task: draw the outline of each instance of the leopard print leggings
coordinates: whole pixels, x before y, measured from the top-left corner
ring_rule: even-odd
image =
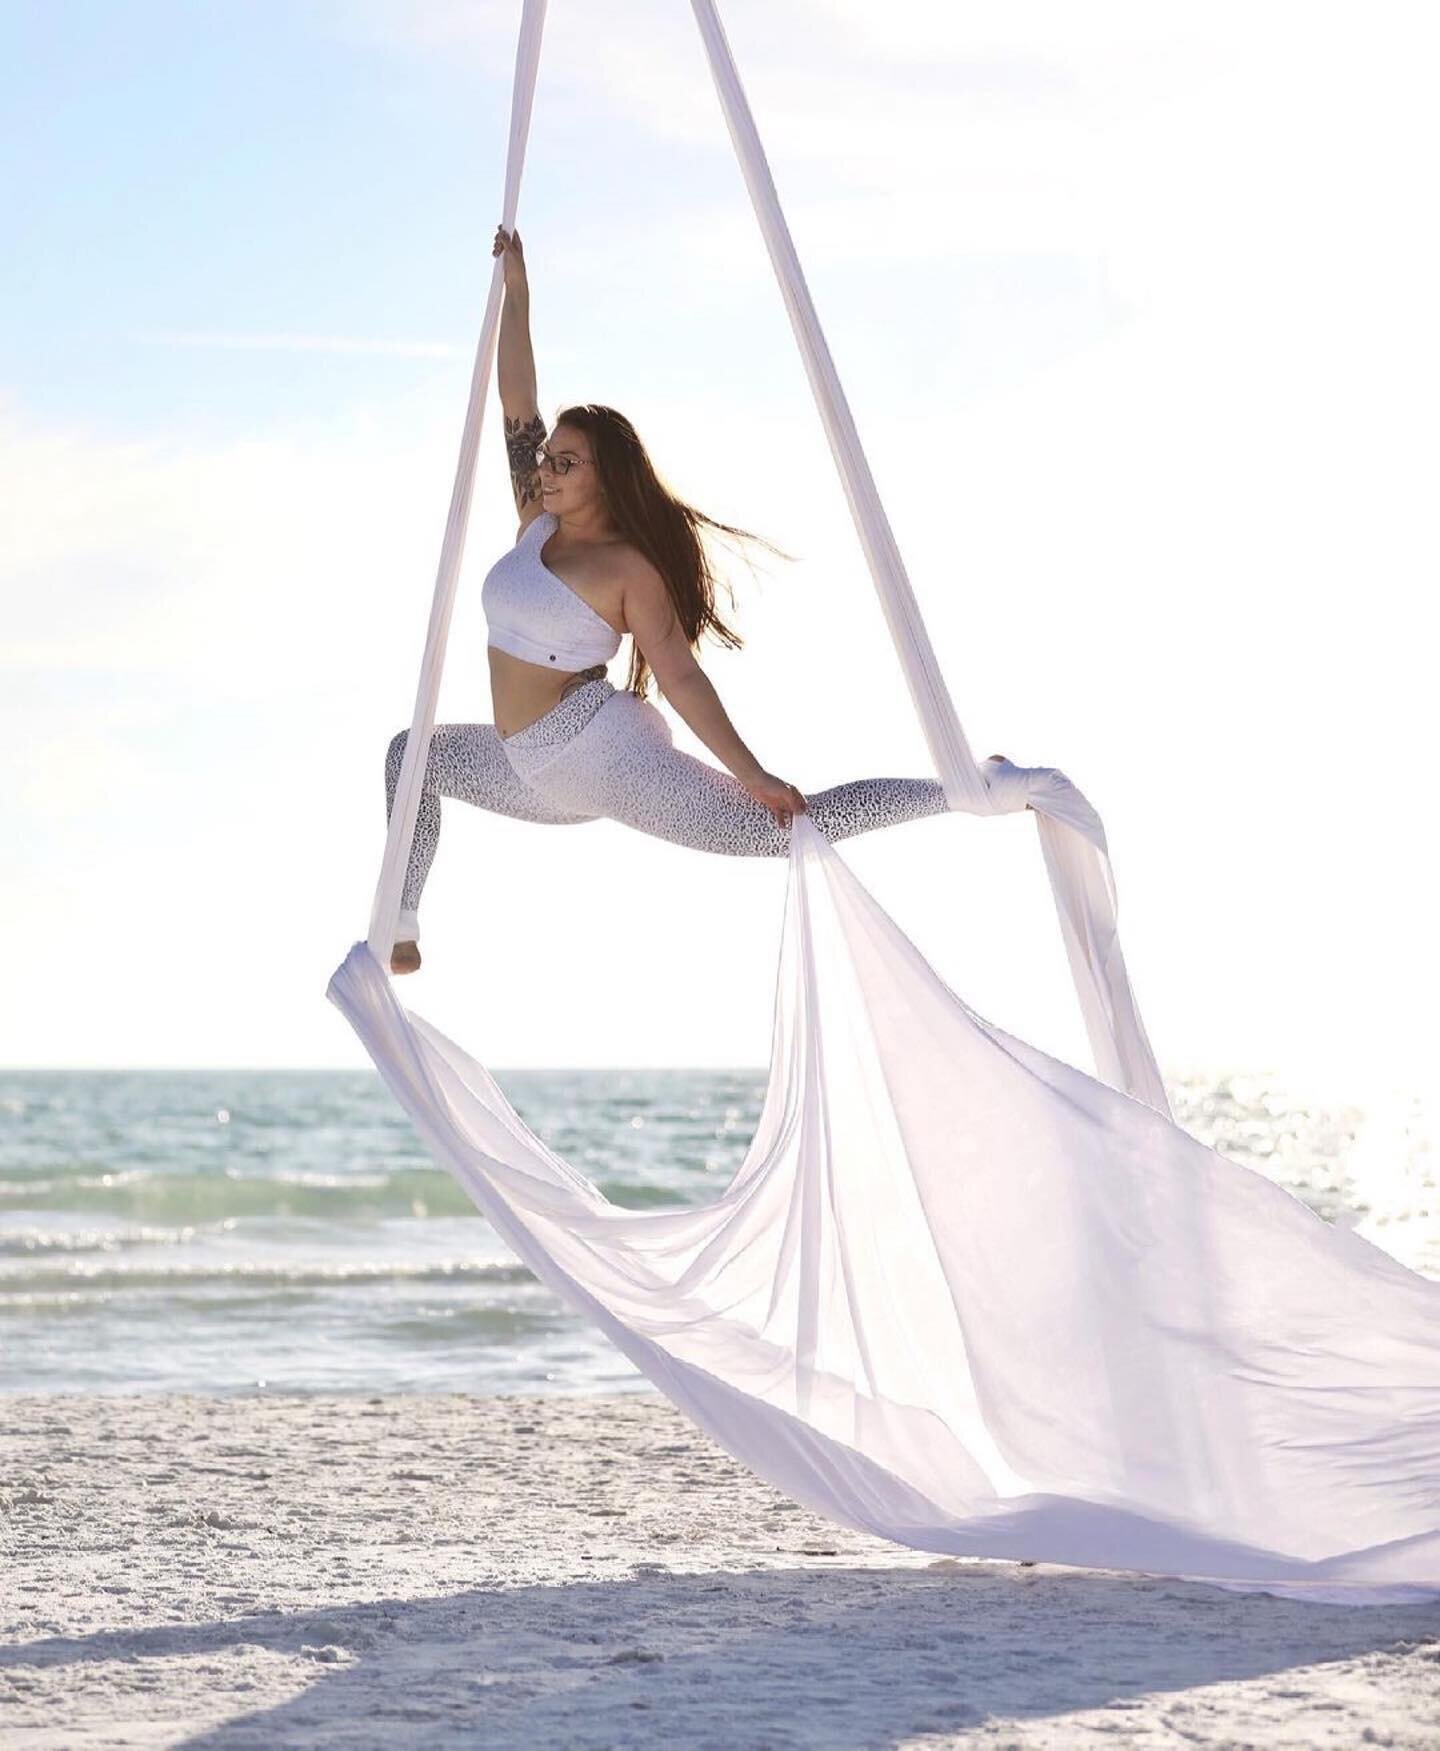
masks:
[[[555,826],[611,818],[642,832],[699,850],[734,856],[788,856],[790,833],[734,776],[675,748],[667,721],[654,705],[601,679],[587,680],[536,721],[506,738],[491,724],[442,724],[433,729],[397,929],[397,941],[418,941],[418,902],[438,845],[441,796],[521,819]],[[936,779],[876,778],[850,781],[806,796],[811,821],[831,841],[942,812],[948,807],[942,785]],[[386,762],[387,817],[393,805],[408,730],[391,739]]]

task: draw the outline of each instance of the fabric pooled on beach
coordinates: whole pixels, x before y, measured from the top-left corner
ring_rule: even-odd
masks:
[[[821,834],[801,816],[793,832],[768,1086],[755,1137],[731,1184],[704,1207],[619,1208],[529,1131],[488,1072],[454,1042],[403,1008],[366,943],[356,943],[329,988],[428,1145],[537,1277],[583,1314],[722,1446],[795,1499],[845,1525],[932,1552],[1170,1574],[1336,1602],[1389,1602],[1440,1595],[1440,1288],[1349,1230],[1329,1225],[1283,1188],[1198,1142],[1160,1113],[986,1022],[949,989]]]

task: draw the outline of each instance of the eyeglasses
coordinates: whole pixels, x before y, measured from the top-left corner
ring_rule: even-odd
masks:
[[[569,453],[553,454],[545,445],[537,446],[535,454],[537,467],[543,468],[548,466],[557,474],[563,477],[576,465],[595,465],[594,460],[579,458]]]

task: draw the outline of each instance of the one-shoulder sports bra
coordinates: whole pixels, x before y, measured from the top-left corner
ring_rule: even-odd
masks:
[[[481,600],[488,627],[488,643],[523,660],[562,671],[575,671],[607,663],[619,649],[622,637],[590,605],[540,561],[541,548],[560,521],[552,512],[541,510],[524,529],[514,547],[491,568],[482,585]]]

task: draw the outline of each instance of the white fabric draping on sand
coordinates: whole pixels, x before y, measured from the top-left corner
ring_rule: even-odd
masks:
[[[846,1525],[930,1551],[1210,1578],[1334,1601],[1419,1599],[1439,1579],[1440,1289],[1349,1230],[1330,1226],[1284,1189],[1204,1146],[1160,1114],[982,1020],[954,995],[803,815],[793,835],[769,1081],[754,1141],[728,1188],[702,1207],[634,1211],[613,1205],[529,1131],[489,1074],[456,1044],[404,1008],[365,944],[356,943],[329,988],[426,1141],[522,1260],[728,1450],[796,1499]]]
[[[386,969],[459,569],[503,281],[497,259],[479,347],[416,703],[367,941],[355,944],[328,987],[430,1147],[539,1279],[583,1313],[722,1445],[794,1498],[844,1524],[926,1550],[1174,1574],[1325,1601],[1371,1603],[1440,1596],[1440,1287],[1173,1125],[1115,935],[1114,886],[1098,816],[1062,772],[974,761],[943,683],[811,305],[713,3],[692,0],[722,102],[905,674],[952,807],[985,814],[1032,806],[1102,1083],[990,1025],[956,998],[803,814],[794,822],[768,1090],[756,1136],[732,1184],[707,1206],[637,1212],[617,1207],[530,1132],[483,1066],[396,1000]],[[503,222],[513,226],[545,4],[526,0],[517,60]]]

